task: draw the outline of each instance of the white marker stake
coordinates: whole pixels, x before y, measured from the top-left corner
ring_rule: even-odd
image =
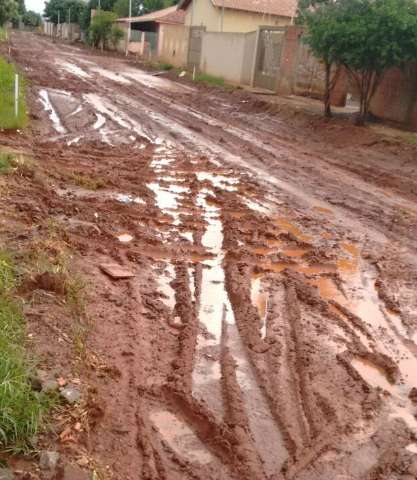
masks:
[[[18,109],[19,91],[19,78],[18,74],[15,74],[15,90],[14,94],[15,104],[15,117],[19,116],[18,115]]]

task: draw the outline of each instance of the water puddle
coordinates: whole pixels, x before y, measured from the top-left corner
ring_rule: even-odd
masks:
[[[389,403],[388,406],[390,411],[389,418],[401,418],[407,425],[414,434],[417,434],[417,420],[415,416],[417,412],[417,408],[408,397],[408,390],[403,385],[393,384],[389,382],[383,370],[369,361],[362,359],[353,359],[351,363],[365,381],[374,387],[378,387],[390,393]]]
[[[78,137],[75,137],[67,142],[67,145],[70,146],[74,144],[80,143],[78,142],[84,137],[80,136],[76,136]]]
[[[174,219],[173,225],[178,226],[181,224],[180,218],[180,213],[178,210],[180,200],[183,194],[189,192],[189,188],[172,184],[167,187],[162,187],[158,182],[148,183],[147,186],[148,188],[153,191],[156,197],[156,202],[159,209],[164,213],[169,215],[173,217]]]
[[[87,79],[91,78],[91,75],[90,75],[85,71],[81,68],[74,64],[60,60],[55,62],[58,65],[66,71],[78,77],[83,79]]]
[[[218,174],[214,174],[210,172],[197,172],[196,174],[198,181],[202,182],[206,180],[210,182],[215,187],[220,188],[227,191],[237,191],[237,185],[240,181],[236,178],[230,177]]]
[[[91,71],[98,74],[103,77],[113,81],[120,84],[131,85],[132,82],[121,75],[116,73],[112,71],[97,67],[90,68],[90,72]]]
[[[267,292],[263,290],[262,283],[262,277],[255,278],[255,276],[252,280],[251,291],[251,300],[252,304],[257,308],[259,315],[261,319],[261,337],[265,339],[266,333],[266,328],[268,301],[269,296]]]
[[[254,211],[259,213],[266,214],[270,213],[270,209],[264,205],[259,202],[257,202],[248,198],[244,198],[244,202],[248,208]]]
[[[370,361],[362,358],[356,358],[351,361],[351,364],[357,371],[361,376],[364,379],[372,386],[376,388],[378,387],[391,393],[394,393],[395,389],[394,385],[389,381],[383,369],[379,367]]]
[[[282,435],[274,420],[271,416],[270,410],[263,393],[259,386],[250,363],[247,358],[245,352],[245,348],[241,340],[237,327],[235,325],[227,327],[229,341],[228,344],[230,352],[237,363],[236,376],[241,389],[245,405],[245,409],[249,420],[250,429],[259,453],[264,463],[264,466],[267,476],[272,478],[281,468],[288,455]],[[274,454],[271,456],[271,448],[273,447]]]
[[[138,82],[147,87],[156,88],[173,91],[179,92],[190,91],[195,91],[194,88],[179,84],[166,79],[151,75],[144,71],[137,69],[127,69],[122,72],[123,76]]]
[[[117,236],[118,240],[123,243],[127,243],[133,240],[134,237],[131,235],[127,233],[124,233]]]
[[[122,203],[126,203],[127,204],[132,203],[145,205],[147,203],[142,198],[128,194],[125,194],[119,193],[117,194],[113,194],[113,198],[118,201]]]
[[[98,130],[102,128],[106,122],[106,121],[105,117],[101,114],[100,113],[96,113],[96,121],[93,126],[94,131],[95,130]]]
[[[310,242],[312,239],[312,237],[303,233],[299,227],[290,222],[284,217],[279,217],[275,219],[275,223],[282,229],[292,234],[298,239],[305,242]]]
[[[49,95],[47,90],[43,89],[39,91],[40,100],[43,106],[45,111],[49,113],[49,117],[52,122],[54,128],[58,133],[65,134],[67,131],[64,126],[63,126],[59,117],[51,102],[50,103]]]
[[[135,133],[141,137],[146,139],[152,142],[152,140],[139,123],[134,120],[120,110],[112,103],[107,99],[96,94],[91,93],[84,95],[84,99],[94,107],[97,111],[99,113],[110,118],[121,127],[124,129]]]
[[[412,443],[406,446],[406,450],[407,450],[412,453],[417,454],[417,443]]]
[[[215,461],[215,457],[210,453],[202,442],[188,425],[171,412],[164,410],[155,410],[150,413],[150,419],[166,442],[175,453],[181,457],[193,463],[204,465],[210,464]]]
[[[205,328],[205,333],[199,333],[197,341],[195,366],[192,379],[193,383],[193,395],[206,401],[214,413],[222,419],[223,413],[222,391],[220,380],[221,376],[220,355],[220,347],[223,321],[233,325],[235,319],[225,286],[225,275],[223,267],[224,255],[223,246],[223,227],[220,218],[220,209],[208,203],[206,197],[213,193],[203,189],[197,196],[197,204],[202,210],[204,219],[207,223],[206,230],[202,238],[202,244],[214,257],[202,263],[209,268],[203,268],[202,275],[200,306],[198,313],[199,322]]]

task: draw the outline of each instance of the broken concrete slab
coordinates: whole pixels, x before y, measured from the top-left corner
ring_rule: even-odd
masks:
[[[101,270],[112,278],[115,279],[123,279],[135,277],[135,273],[134,273],[126,268],[117,264],[100,264],[99,266]]]

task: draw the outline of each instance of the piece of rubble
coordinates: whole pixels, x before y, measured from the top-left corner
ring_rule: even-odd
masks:
[[[100,269],[105,273],[114,279],[120,279],[131,278],[135,276],[135,275],[136,274],[129,270],[124,267],[117,264],[100,264]]]
[[[41,451],[40,456],[39,465],[42,470],[54,471],[56,469],[60,456],[58,452],[54,451]]]
[[[81,393],[79,389],[73,386],[68,386],[61,390],[60,394],[68,403],[73,404],[77,403],[80,401],[81,397]]]

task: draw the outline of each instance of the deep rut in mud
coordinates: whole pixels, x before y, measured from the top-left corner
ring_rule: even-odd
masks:
[[[405,179],[403,195],[383,196],[381,186],[358,174],[351,176],[334,159],[334,169],[317,155],[317,140],[302,146],[302,131],[290,129],[278,115],[257,112],[255,101],[235,95],[216,117],[212,110],[226,101],[221,93],[206,92],[207,98],[190,107],[187,97],[198,98],[197,88],[150,75],[118,60],[93,56],[71,46],[54,46],[44,39],[38,41],[46,53],[42,59],[59,75],[52,79],[34,61],[30,35],[15,37],[15,55],[33,81],[32,102],[38,132],[31,147],[37,160],[55,181],[48,191],[34,194],[48,199],[50,216],[68,227],[85,257],[81,267],[96,289],[90,310],[104,310],[96,326],[91,346],[120,373],[112,380],[93,378],[97,394],[107,405],[105,418],[91,433],[96,456],[111,464],[115,478],[181,479],[408,479],[416,468],[417,407],[408,394],[417,383],[415,266],[407,261],[416,249],[414,197]],[[137,273],[137,278],[116,283],[102,277],[96,264],[112,259]],[[83,176],[104,181],[97,191],[75,183]],[[125,298],[122,308],[115,313],[106,303],[110,297]],[[399,207],[407,212],[400,222],[393,222]],[[125,434],[114,435],[115,424],[121,425]],[[299,157],[310,146],[306,165]],[[401,236],[403,251],[392,239]],[[330,157],[325,143],[321,156]],[[393,176],[393,190],[401,187]],[[380,153],[372,152],[371,164]],[[226,118],[228,108],[234,115]]]

